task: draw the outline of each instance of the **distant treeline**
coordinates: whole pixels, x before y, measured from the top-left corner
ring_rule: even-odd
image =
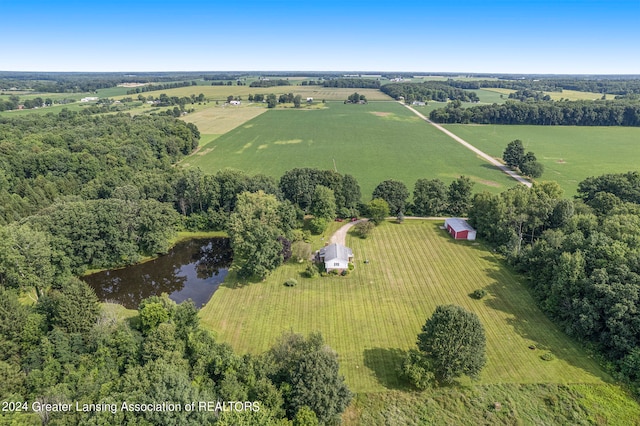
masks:
[[[184,82],[165,83],[167,84],[141,86],[127,91],[127,94],[135,94],[152,91],[173,89],[183,87],[196,86],[198,82],[194,81],[182,81]]]
[[[287,86],[291,84],[288,80],[280,79],[273,79],[275,80],[267,79],[261,79],[263,80],[258,80],[251,83],[249,87],[263,87],[263,88],[279,86]]]
[[[475,93],[456,88],[446,83],[429,81],[420,83],[393,83],[382,86],[380,90],[395,99],[404,98],[405,102],[420,101],[427,101],[431,100],[435,101],[444,102],[448,100],[457,100],[465,102],[476,102],[480,100]]]
[[[571,90],[587,92],[606,93],[620,95],[624,95],[632,93],[640,93],[640,79],[578,79],[571,78],[567,79],[529,79],[507,80],[477,80],[473,81],[448,79],[446,84],[458,88],[470,90],[475,90],[483,88],[501,88],[517,90],[527,89],[541,91],[562,92],[562,90]]]
[[[203,78],[202,73],[137,73],[133,74],[121,73],[62,73],[0,72],[0,90],[14,89],[21,90],[32,90],[37,92],[54,93],[94,92],[100,89],[115,87],[122,83],[143,83],[179,81],[198,79]]]
[[[430,113],[430,119],[440,123],[512,124],[549,125],[604,126],[640,126],[640,104],[626,100],[604,101],[593,101],[530,102],[517,102],[509,101],[503,104],[481,105],[463,109],[459,103],[452,103],[443,108],[435,110]]]
[[[338,78],[336,79],[326,80],[321,84],[325,87],[346,88],[369,88],[376,89],[380,88],[380,82],[376,80],[361,78]]]

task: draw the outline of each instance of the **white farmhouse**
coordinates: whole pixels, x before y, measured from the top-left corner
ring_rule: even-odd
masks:
[[[325,269],[328,272],[332,270],[336,270],[340,271],[347,270],[350,262],[353,260],[353,253],[351,249],[340,244],[336,243],[323,247],[318,253],[319,260],[324,263]]]

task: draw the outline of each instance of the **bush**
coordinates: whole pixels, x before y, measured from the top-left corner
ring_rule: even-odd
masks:
[[[355,225],[354,228],[354,233],[358,236],[363,239],[365,239],[370,235],[371,231],[375,228],[375,224],[374,223],[370,221],[365,221],[367,222],[361,222]]]
[[[288,287],[292,287],[297,285],[298,284],[297,280],[293,279],[294,278],[289,278],[289,279],[285,281],[284,285]]]
[[[310,229],[312,233],[318,235],[322,233],[326,228],[328,224],[328,223],[327,219],[321,218],[315,218],[310,221],[309,226]]]
[[[307,267],[303,273],[303,277],[304,276],[308,278],[314,278],[318,276],[319,272],[318,268],[315,264],[311,263]]]
[[[472,294],[472,296],[473,298],[478,300],[483,298],[483,297],[487,295],[487,294],[486,290],[482,289],[476,289]]]
[[[309,243],[302,241],[296,241],[291,245],[292,257],[296,262],[302,262],[310,259],[312,250],[311,246]]]
[[[551,361],[555,359],[555,356],[550,352],[546,352],[548,353],[543,354],[540,358],[545,361]]]
[[[412,348],[408,353],[402,365],[402,373],[409,382],[419,390],[423,390],[433,386],[435,377],[433,373],[429,369],[430,364],[429,359],[420,352]]]

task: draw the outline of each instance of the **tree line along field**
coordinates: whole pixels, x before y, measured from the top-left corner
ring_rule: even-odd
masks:
[[[579,182],[588,177],[611,173],[622,173],[637,169],[640,162],[640,151],[638,144],[640,137],[640,128],[632,127],[589,127],[567,126],[499,125],[467,125],[453,124],[444,126],[454,133],[490,155],[501,158],[507,144],[516,139],[522,140],[526,151],[533,151],[544,168],[544,173],[540,180],[557,181],[564,190],[566,198],[574,196]]]
[[[249,85],[235,86],[218,86],[204,85],[190,86],[140,93],[144,96],[151,94],[156,96],[164,92],[168,97],[175,96],[180,97],[195,94],[203,93],[205,97],[211,100],[226,100],[228,96],[242,97],[243,102],[247,100],[249,94],[262,94],[267,95],[273,93],[277,95],[290,92],[301,95],[304,101],[308,97],[313,97],[315,102],[321,102],[323,99],[327,101],[342,101],[355,91],[366,96],[368,100],[373,101],[392,100],[389,96],[376,89],[366,89],[340,88],[317,86],[302,86],[293,84],[288,86],[260,87],[250,87]],[[121,97],[131,96],[135,98],[137,94],[133,95],[127,95]]]
[[[411,189],[418,178],[438,178],[447,183],[464,174],[475,182],[474,191],[499,192],[515,185],[514,181],[451,139],[417,117],[413,113],[396,102],[372,102],[366,105],[346,105],[340,102],[328,102],[325,109],[311,110],[275,109],[260,115],[209,143],[203,151],[183,160],[183,166],[199,167],[207,174],[228,167],[243,170],[249,173],[263,173],[278,178],[287,170],[297,167],[334,168],[334,159],[337,172],[354,175],[361,187],[365,202],[377,184],[387,179],[401,180]]]
[[[477,314],[485,327],[487,338],[487,364],[477,384],[518,383],[581,383],[602,384],[612,381],[608,375],[540,311],[524,286],[490,251],[480,244],[453,241],[437,221],[407,220],[404,224],[382,223],[366,241],[348,236],[347,245],[354,250],[356,269],[347,277],[302,278],[304,265],[289,263],[277,269],[263,283],[242,285],[229,278],[200,312],[202,324],[213,330],[221,341],[228,342],[238,352],[262,353],[284,332],[290,330],[306,334],[319,330],[339,356],[341,368],[353,392],[380,392],[392,389],[408,389],[397,373],[406,350],[413,348],[420,328],[439,304],[457,304]],[[483,300],[471,299],[470,294],[481,287],[490,294]],[[552,361],[542,361],[540,356],[549,351],[557,357]],[[300,283],[295,287],[287,287],[282,284],[291,277]]]

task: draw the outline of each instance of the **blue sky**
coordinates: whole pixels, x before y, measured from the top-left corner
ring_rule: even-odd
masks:
[[[129,0],[93,1],[47,0],[0,0],[0,70],[21,71],[209,71],[229,70],[372,71],[581,74],[640,74],[640,0],[612,1],[590,0],[456,1],[273,1]]]

